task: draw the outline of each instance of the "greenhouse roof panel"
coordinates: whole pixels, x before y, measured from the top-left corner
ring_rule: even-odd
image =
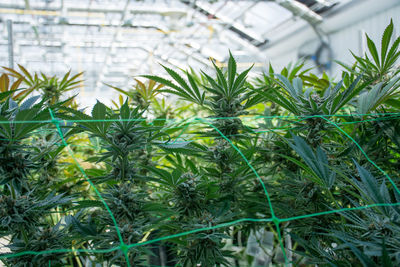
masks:
[[[0,27],[3,38],[0,42],[1,51],[7,51],[7,20],[13,20],[13,32],[15,61],[35,71],[49,70],[51,74],[61,75],[71,68],[75,71],[90,70],[91,74],[85,74],[86,85],[98,85],[91,91],[98,91],[107,77],[140,74],[148,72],[157,73],[164,71],[158,62],[170,66],[185,66],[190,65],[196,68],[207,68],[211,65],[209,60],[210,56],[218,61],[226,61],[229,48],[233,54],[254,62],[260,62],[262,53],[270,45],[307,24],[306,19],[318,21],[333,6],[349,0],[306,0],[290,1],[286,0],[264,1],[249,0],[245,1],[206,1],[178,0],[164,1],[160,0],[146,1],[116,0],[3,0],[0,4]],[[8,65],[8,56],[3,52],[0,56],[1,65]],[[115,79],[123,86],[121,79]],[[306,12],[309,17],[303,17]]]

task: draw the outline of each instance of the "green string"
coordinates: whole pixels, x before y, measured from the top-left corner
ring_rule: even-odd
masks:
[[[371,164],[379,170],[390,182],[393,186],[397,193],[400,195],[400,191],[394,182],[385,171],[380,168],[375,162],[370,159],[366,153],[358,143],[348,134],[336,124],[328,119],[323,117],[320,117],[329,123],[333,125],[342,133],[347,137],[358,147],[361,152]]]
[[[200,121],[206,124],[207,124],[215,130],[232,146],[240,155],[249,167],[253,172],[258,179],[262,186],[265,194],[266,195],[268,204],[271,212],[272,218],[276,217],[275,216],[275,215],[270,198],[270,197],[267,191],[266,187],[261,178],[258,174],[254,167],[253,167],[245,156],[236,145],[233,144],[231,140],[224,135],[218,128],[211,123],[201,118],[196,118],[196,120]]]
[[[167,144],[174,144],[179,143],[178,139],[185,133],[187,129],[190,124],[197,124],[196,117],[185,120],[189,122],[182,126],[171,126],[165,129],[176,128],[178,129],[181,128],[183,129],[181,131],[175,139],[175,140]],[[337,125],[346,125],[359,123],[363,122],[382,121],[390,120],[397,117],[392,116],[388,116],[383,118],[375,118],[371,119],[337,123]],[[276,130],[294,130],[298,127],[288,127],[284,126],[266,130],[259,130],[255,131],[247,126],[245,126],[248,130],[255,134],[260,133],[273,132]],[[306,117],[295,121],[286,121],[290,124],[295,124],[302,121],[306,120],[310,117]],[[84,145],[69,144],[69,146],[80,147],[92,148],[94,146]],[[36,133],[45,132],[51,133],[51,130],[45,129],[40,130],[35,130],[32,134]],[[19,141],[15,139],[0,138],[0,140],[5,141]],[[243,134],[232,134],[230,135],[225,135],[228,137],[239,136]],[[211,137],[196,137],[196,140],[201,139],[206,139]],[[183,142],[191,141],[195,141],[194,139],[190,139]],[[140,147],[137,149],[143,149],[147,147],[145,146],[144,147]],[[321,117],[321,115],[315,115],[315,117]],[[214,137],[214,139],[223,137],[219,136],[218,137]],[[63,144],[54,144],[56,145],[63,146]],[[363,115],[361,114],[352,114],[355,115]],[[243,117],[235,117],[242,119]],[[72,122],[70,121],[64,121],[67,122]],[[395,114],[400,116],[400,114]],[[102,121],[107,121],[106,119]],[[245,118],[249,117],[244,117]],[[261,138],[263,137],[258,137]]]
[[[324,114],[316,115],[298,115],[266,116],[256,115],[252,116],[232,117],[208,117],[207,120],[231,120],[234,118],[239,118],[243,120],[250,119],[292,119],[301,118],[308,119],[306,118],[325,117],[351,117],[358,116],[362,117],[365,116],[386,116],[391,115],[396,116],[400,116],[400,112],[395,113],[377,113],[355,114],[336,114],[322,115]],[[73,123],[84,122],[100,122],[133,121],[147,121],[147,119],[90,119],[88,120],[69,120],[67,121]],[[33,120],[31,121],[12,121],[12,123],[22,124],[33,123],[53,123],[53,120]],[[151,121],[181,122],[189,120],[188,118],[182,119],[155,118]],[[5,124],[10,123],[9,121],[0,121],[0,124]],[[190,119],[194,119],[197,117],[192,117]]]
[[[244,222],[272,222],[271,218],[264,219],[250,218],[243,218],[233,221],[219,224],[214,226],[201,228],[196,229],[176,234],[158,238],[146,241],[128,245],[128,249],[154,243],[172,238],[184,236],[195,233],[209,230],[213,230],[230,226]],[[87,253],[96,253],[100,254],[109,253],[120,249],[120,246],[118,246],[108,249],[97,249],[93,250],[87,249],[60,249],[40,251],[27,251],[11,254],[0,255],[0,259],[5,258],[10,258],[17,257],[25,255],[40,255],[54,253],[78,252]]]
[[[85,178],[90,184],[108,211],[114,223],[120,242],[119,246],[108,249],[98,249],[94,250],[84,249],[63,249],[43,251],[27,251],[11,254],[6,254],[0,255],[0,259],[5,258],[19,257],[25,255],[39,255],[53,253],[73,252],[92,253],[109,253],[118,250],[122,250],[127,261],[128,266],[130,266],[127,252],[131,248],[145,245],[169,239],[187,235],[203,231],[221,228],[245,222],[273,222],[277,230],[278,238],[285,260],[285,264],[289,264],[284,248],[279,224],[283,222],[336,213],[341,213],[347,211],[360,210],[368,208],[387,206],[398,206],[400,203],[380,203],[350,208],[345,208],[286,218],[279,218],[275,216],[271,201],[264,183],[254,168],[237,146],[234,145],[228,137],[224,135],[213,124],[202,118],[191,118],[186,124],[173,143],[175,143],[191,124],[197,121],[208,124],[222,136],[241,156],[249,167],[254,173],[261,183],[270,208],[272,217],[265,219],[244,218],[233,221],[220,224],[214,226],[201,228],[163,237],[158,238],[138,243],[128,245],[124,244],[118,225],[111,211],[106,203],[97,189],[88,177],[84,170],[75,157],[73,152],[69,149],[68,150],[77,166]],[[372,161],[358,143],[349,135],[338,126],[341,125],[367,121],[386,120],[394,117],[377,118],[368,120],[337,123],[337,124],[324,117],[333,117],[379,115],[393,115],[398,116],[400,113],[376,113],[374,114],[357,114],[349,115],[345,114],[329,115],[297,116],[262,116],[244,117],[240,119],[254,118],[273,119],[298,118],[303,118],[299,121],[309,118],[320,117],[337,128],[341,132],[347,136],[360,150],[370,163],[374,165],[377,169],[383,173],[393,186],[396,192],[400,194],[400,191],[388,174]],[[54,116],[51,110],[49,109],[52,121],[16,121],[11,123],[54,123],[62,141],[64,147],[70,146],[66,141],[62,133],[59,121]],[[120,121],[122,120],[76,120],[71,122]],[[228,119],[232,119],[232,117],[222,117],[218,118],[206,118],[209,120]],[[9,123],[11,122],[0,121],[0,123]],[[178,121],[171,118],[169,121]],[[259,133],[264,131],[256,131]]]
[[[396,203],[377,203],[363,206],[347,208],[336,209],[334,210],[320,212],[309,214],[297,216],[286,218],[280,219],[281,222],[285,222],[302,219],[314,217],[318,216],[344,212],[349,211],[361,210],[376,207],[390,207],[399,206],[400,202]]]
[[[158,238],[142,242],[129,245],[127,246],[130,248],[141,246],[169,239],[183,236],[204,231],[213,230],[221,228],[223,228],[234,225],[244,222],[272,222],[272,218],[261,219],[249,218],[242,218],[236,220],[224,223],[223,223],[213,226],[201,228],[196,229],[171,235]]]
[[[240,155],[258,179],[262,186],[267,199],[271,214],[271,219],[274,224],[275,224],[278,234],[278,239],[283,255],[285,259],[285,263],[288,264],[288,260],[286,254],[280,232],[279,221],[280,223],[279,218],[276,217],[275,214],[269,194],[263,181],[255,169],[251,164],[249,161],[236,145],[232,143],[232,141],[228,138],[215,126],[211,123],[205,120],[206,119],[197,118],[196,120],[202,121],[202,122],[207,124],[213,128],[215,130],[233,147]]]
[[[180,137],[184,134],[187,129],[192,122],[192,119],[189,119],[188,121],[182,129],[180,133],[178,135],[173,142],[169,143],[168,144],[168,145],[172,145],[176,143]]]
[[[76,165],[79,169],[84,177],[89,183],[94,190],[96,194],[99,198],[105,207],[109,214],[112,220],[116,230],[120,243],[120,248],[123,252],[125,256],[127,263],[128,267],[130,267],[129,258],[127,252],[126,245],[125,245],[117,223],[115,218],[112,212],[105,201],[96,187],[93,183],[89,178],[82,167],[79,163],[74,154],[69,148],[68,150]],[[49,112],[52,119],[52,123],[54,123],[56,127],[62,141],[62,142],[66,148],[68,145],[61,130],[59,120],[56,119],[51,109],[49,107]]]

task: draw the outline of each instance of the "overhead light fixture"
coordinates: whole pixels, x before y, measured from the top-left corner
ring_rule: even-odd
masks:
[[[319,23],[323,20],[321,16],[312,10],[306,5],[297,1],[291,0],[275,0],[279,5],[285,8],[293,13],[294,15],[299,17],[305,20],[311,24],[314,25]]]

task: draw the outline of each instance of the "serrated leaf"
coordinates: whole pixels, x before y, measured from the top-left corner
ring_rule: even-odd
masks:
[[[237,67],[236,62],[232,55],[230,51],[229,52],[228,70],[228,79],[229,85],[228,87],[230,91],[231,94],[233,90],[233,84],[235,80],[236,72]]]
[[[23,102],[20,106],[20,109],[23,110],[31,108],[34,103],[35,105],[35,102],[41,97],[39,94],[38,96],[34,96],[29,98]]]
[[[106,118],[106,114],[107,108],[104,104],[99,101],[97,101],[97,102],[94,106],[92,110],[91,114],[93,118],[93,119],[97,120],[101,120]]]
[[[370,36],[366,35],[367,41],[367,45],[369,49],[369,51],[375,62],[376,66],[380,66],[380,62],[378,53],[376,47],[374,43],[369,37]]]
[[[386,27],[386,28],[382,37],[381,46],[381,66],[383,67],[385,64],[386,59],[386,55],[390,42],[391,37],[393,32],[393,22],[391,18],[390,24]]]
[[[185,147],[193,141],[176,141],[178,142],[173,142],[160,144],[160,146],[167,148],[181,148]]]
[[[8,91],[9,87],[9,80],[8,76],[5,73],[0,76],[0,92],[3,92]]]

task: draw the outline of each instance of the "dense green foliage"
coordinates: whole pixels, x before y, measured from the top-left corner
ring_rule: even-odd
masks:
[[[226,70],[213,63],[215,73],[182,71],[182,75],[172,69],[164,67],[171,79],[144,74],[150,81],[146,83],[136,80],[137,86],[127,90],[110,86],[124,95],[111,108],[99,102],[89,111],[77,109],[74,97],[65,99],[64,93],[77,87],[80,74],[70,77],[70,71],[61,79],[30,73],[20,65],[21,73],[8,68],[0,78],[0,236],[3,250],[0,259],[6,266],[88,266],[95,263],[117,266],[267,266],[270,262],[277,265],[312,266],[400,266],[400,260],[400,149],[400,129],[399,68],[396,64],[399,54],[400,37],[392,42],[393,28],[392,22],[384,32],[379,53],[374,42],[367,37],[369,55],[356,57],[354,66],[345,65],[340,82],[324,74],[320,78],[299,64],[285,68],[278,73],[273,68],[252,80],[247,77],[251,69],[238,72],[236,63],[231,54]],[[173,107],[157,97],[164,92],[181,98]],[[42,252],[20,254],[13,258],[9,255],[25,251]],[[8,76],[18,79],[11,85]]]

